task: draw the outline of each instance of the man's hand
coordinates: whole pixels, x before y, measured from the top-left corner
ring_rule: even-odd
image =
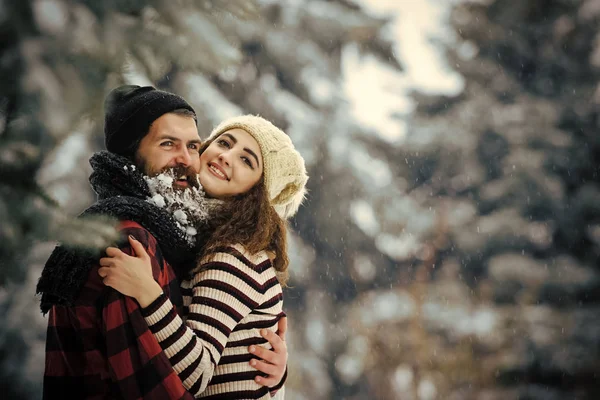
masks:
[[[285,335],[287,331],[287,317],[284,317],[279,320],[277,334],[267,329],[262,329],[261,334],[272,346],[273,350],[269,350],[259,346],[253,345],[248,348],[250,352],[263,360],[258,360],[254,359],[249,362],[251,366],[267,375],[266,377],[257,376],[255,379],[256,382],[264,386],[272,387],[277,385],[282,379],[285,373],[288,355],[285,340]]]

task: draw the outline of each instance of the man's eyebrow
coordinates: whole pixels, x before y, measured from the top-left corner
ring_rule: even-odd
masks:
[[[171,136],[167,134],[163,134],[158,137],[158,140],[161,140],[168,139],[172,141],[180,141],[182,140],[176,137],[172,136]]]
[[[159,136],[158,140],[163,140],[167,139],[172,141],[176,141],[178,142],[183,141],[179,138],[178,138],[166,134],[164,135]],[[196,143],[201,144],[201,139],[197,138],[199,139],[196,139],[188,140],[187,143]]]

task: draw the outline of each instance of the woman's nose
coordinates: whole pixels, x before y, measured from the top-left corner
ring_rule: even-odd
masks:
[[[228,152],[222,152],[218,157],[220,161],[228,166],[230,166],[230,156]]]

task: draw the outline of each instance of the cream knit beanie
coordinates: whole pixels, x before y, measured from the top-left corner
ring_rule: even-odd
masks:
[[[279,215],[285,219],[292,217],[297,211],[306,194],[306,183],[308,178],[303,157],[295,148],[291,140],[284,132],[262,117],[250,115],[244,115],[227,119],[220,123],[212,132],[209,137],[209,140],[231,129],[240,128],[249,133],[258,143],[262,154],[264,170],[264,180],[270,201]]]

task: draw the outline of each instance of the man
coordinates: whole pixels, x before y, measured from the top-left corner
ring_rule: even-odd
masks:
[[[100,255],[57,246],[45,266],[36,291],[42,294],[41,307],[43,314],[49,311],[43,395],[45,399],[182,399],[194,398],[185,389],[146,323],[137,302],[103,285],[97,272]],[[194,110],[182,97],[153,88],[128,85],[111,91],[105,102],[105,140],[107,151],[95,154],[90,161],[94,171],[89,179],[99,200],[81,215],[107,215],[120,220],[119,230],[124,238],[131,235],[143,244],[151,257],[154,277],[175,306],[182,307],[182,301],[177,275],[194,261],[194,245],[167,211],[147,201],[150,193],[142,174],[153,175],[171,169],[175,172],[174,188],[184,189],[197,184],[196,175],[199,169],[199,141]],[[272,394],[283,384],[286,353],[281,338],[271,333],[266,338],[278,352],[259,349],[254,354],[280,368],[276,376],[263,376],[262,384],[272,386]],[[129,244],[120,247],[131,255]],[[266,364],[259,362],[256,368],[260,371]],[[285,331],[285,322],[279,329]]]

